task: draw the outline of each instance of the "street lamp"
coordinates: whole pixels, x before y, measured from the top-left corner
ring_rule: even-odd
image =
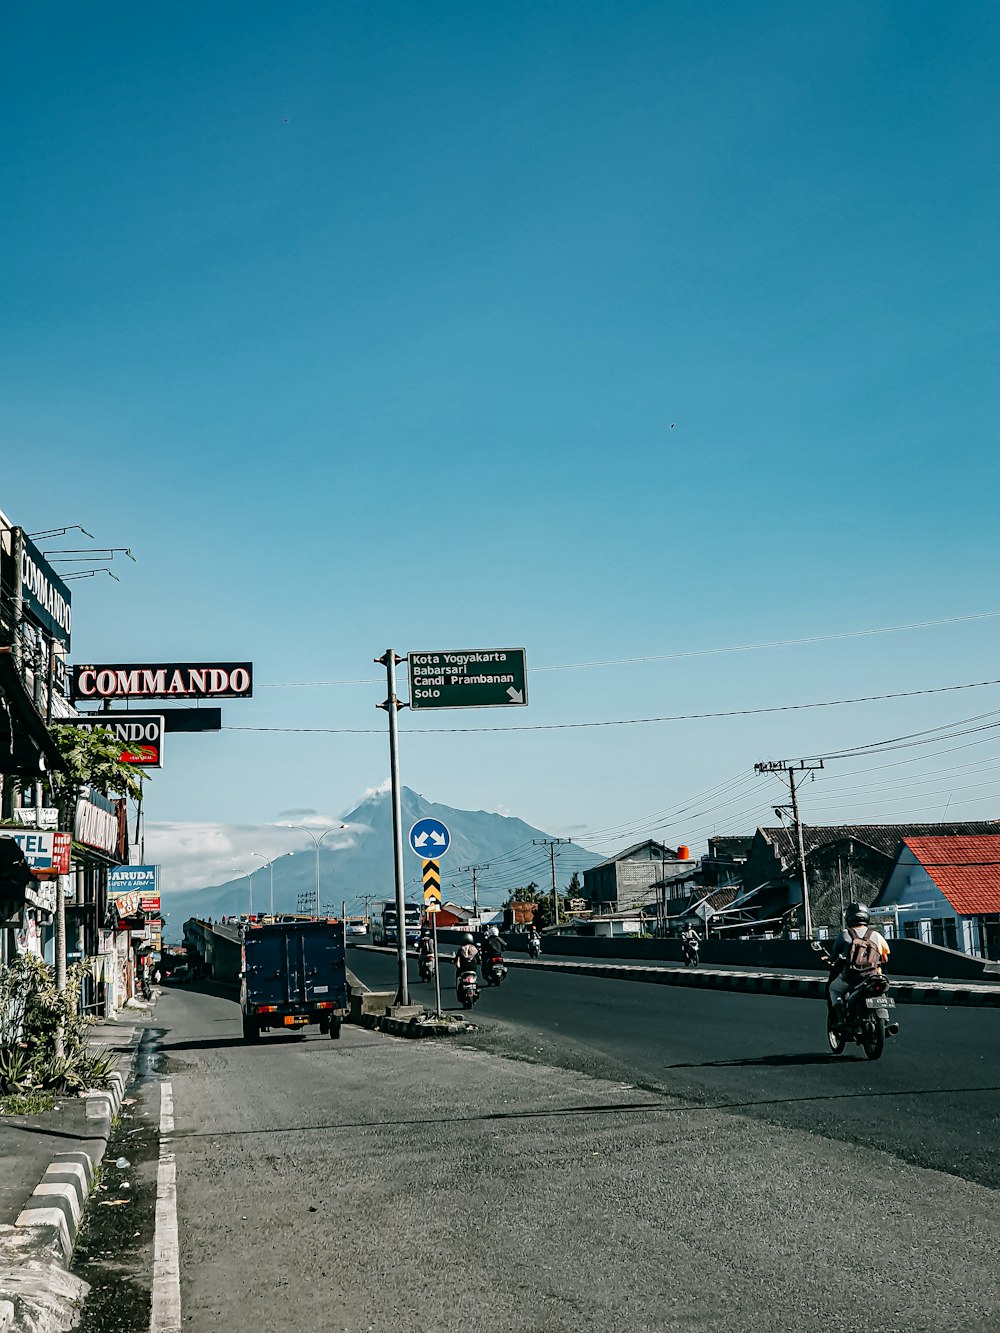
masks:
[[[242,870],[238,867],[232,867],[233,871],[248,879],[249,891],[249,911],[248,915],[253,916],[253,902],[252,879],[252,875],[255,871],[248,871]]]
[[[250,855],[266,861],[269,867],[269,909],[270,915],[274,916],[273,881],[273,861],[265,855],[251,851]],[[282,855],[290,857],[294,855],[294,852],[289,852]]]
[[[286,824],[285,827],[306,832],[313,842],[315,847],[315,914],[318,919],[320,912],[320,866],[319,849],[323,839],[331,833],[345,829],[348,825],[342,824],[328,829],[318,838],[308,827],[291,824]]]

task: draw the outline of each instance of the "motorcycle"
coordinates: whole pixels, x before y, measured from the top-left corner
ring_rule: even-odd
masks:
[[[142,978],[140,982],[140,991],[142,999],[149,1001],[152,997],[152,992],[150,983],[147,978]]]
[[[457,998],[464,1009],[471,1009],[478,1000],[480,993],[480,989],[476,972],[472,969],[459,973],[456,984]]]
[[[541,955],[541,944],[540,939],[529,937],[527,948],[529,958],[536,959]]]
[[[433,980],[435,975],[435,964],[433,954],[422,954],[419,959],[419,972],[420,980],[424,982]]]
[[[683,960],[685,966],[693,966],[697,967],[699,963],[699,944],[695,941],[685,941],[683,944]]]
[[[828,1012],[827,1035],[829,1048],[834,1055],[842,1054],[849,1041],[860,1045],[869,1060],[878,1060],[883,1052],[886,1039],[899,1033],[899,1023],[890,1019],[890,1012],[896,1005],[890,994],[890,983],[884,975],[877,973],[864,979],[845,995],[840,1009],[830,1008]],[[830,966],[832,960],[821,944],[813,941],[812,946],[820,955],[821,961]]]
[[[486,958],[483,963],[484,980],[491,986],[500,986],[507,974],[507,967],[501,955],[491,958]]]

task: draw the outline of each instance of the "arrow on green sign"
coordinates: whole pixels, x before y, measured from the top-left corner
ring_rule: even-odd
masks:
[[[525,653],[523,649],[478,649],[441,652],[410,652],[407,657],[411,709],[525,706],[527,702]]]

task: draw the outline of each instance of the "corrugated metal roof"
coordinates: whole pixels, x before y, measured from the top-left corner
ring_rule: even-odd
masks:
[[[819,847],[844,841],[856,841],[892,859],[900,842],[910,837],[1000,834],[1000,820],[947,823],[917,824],[834,826],[803,826],[803,842],[807,857]],[[771,845],[783,864],[794,866],[798,859],[794,831],[786,828],[761,828],[756,831]]]
[[[959,915],[991,915],[1000,913],[1000,834],[973,836],[929,836],[906,837],[903,841]]]

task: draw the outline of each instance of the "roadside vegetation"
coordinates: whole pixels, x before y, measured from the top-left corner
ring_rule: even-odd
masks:
[[[90,1022],[78,1012],[84,965],[78,964],[68,969],[66,990],[57,989],[53,969],[34,955],[27,952],[0,969],[0,1106],[5,1114],[23,1114],[51,1108],[39,1094],[64,1095],[106,1085],[116,1063],[108,1050],[92,1050],[86,1041]],[[57,1054],[57,1034],[62,1031],[63,1055]]]

